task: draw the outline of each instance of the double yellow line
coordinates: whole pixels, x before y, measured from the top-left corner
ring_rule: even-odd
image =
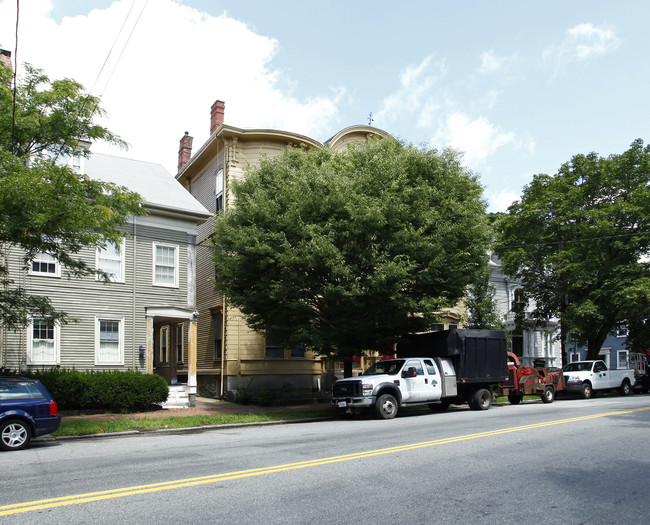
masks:
[[[362,452],[281,465],[232,472],[221,474],[115,489],[68,496],[0,506],[0,516],[4,516],[21,513],[123,497],[202,485],[293,470],[359,459],[388,454],[476,439],[551,426],[571,423],[612,416],[650,410],[650,407],[639,408],[552,421],[477,433]]]

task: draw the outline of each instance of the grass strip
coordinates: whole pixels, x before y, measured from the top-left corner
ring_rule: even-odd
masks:
[[[224,414],[181,416],[169,416],[153,418],[126,418],[106,420],[80,419],[62,422],[59,430],[51,435],[56,436],[69,436],[132,431],[155,430],[169,428],[185,428],[216,425],[275,421],[321,417],[328,414],[315,411],[306,411],[302,412],[279,412],[268,414]]]

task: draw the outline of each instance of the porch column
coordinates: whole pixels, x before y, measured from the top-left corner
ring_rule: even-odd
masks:
[[[146,316],[146,374],[153,374],[154,352],[154,320],[153,316]]]
[[[195,403],[197,391],[197,321],[196,314],[190,319],[188,333],[188,390],[189,405],[193,407]]]

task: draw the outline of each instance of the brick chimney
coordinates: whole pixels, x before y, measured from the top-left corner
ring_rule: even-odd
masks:
[[[210,135],[212,135],[216,130],[224,121],[225,105],[223,101],[218,100],[211,106],[211,118]]]
[[[181,137],[178,155],[178,171],[180,172],[186,163],[190,160],[191,156],[193,137],[189,135],[187,130],[182,138]]]

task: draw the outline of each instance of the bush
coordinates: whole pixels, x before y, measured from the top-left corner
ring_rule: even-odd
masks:
[[[96,371],[82,372],[74,370],[52,368],[31,371],[23,375],[40,380],[52,394],[61,410],[73,410],[98,409],[116,412],[130,412],[149,409],[166,401],[169,392],[166,380],[160,376],[144,374],[136,371]]]

